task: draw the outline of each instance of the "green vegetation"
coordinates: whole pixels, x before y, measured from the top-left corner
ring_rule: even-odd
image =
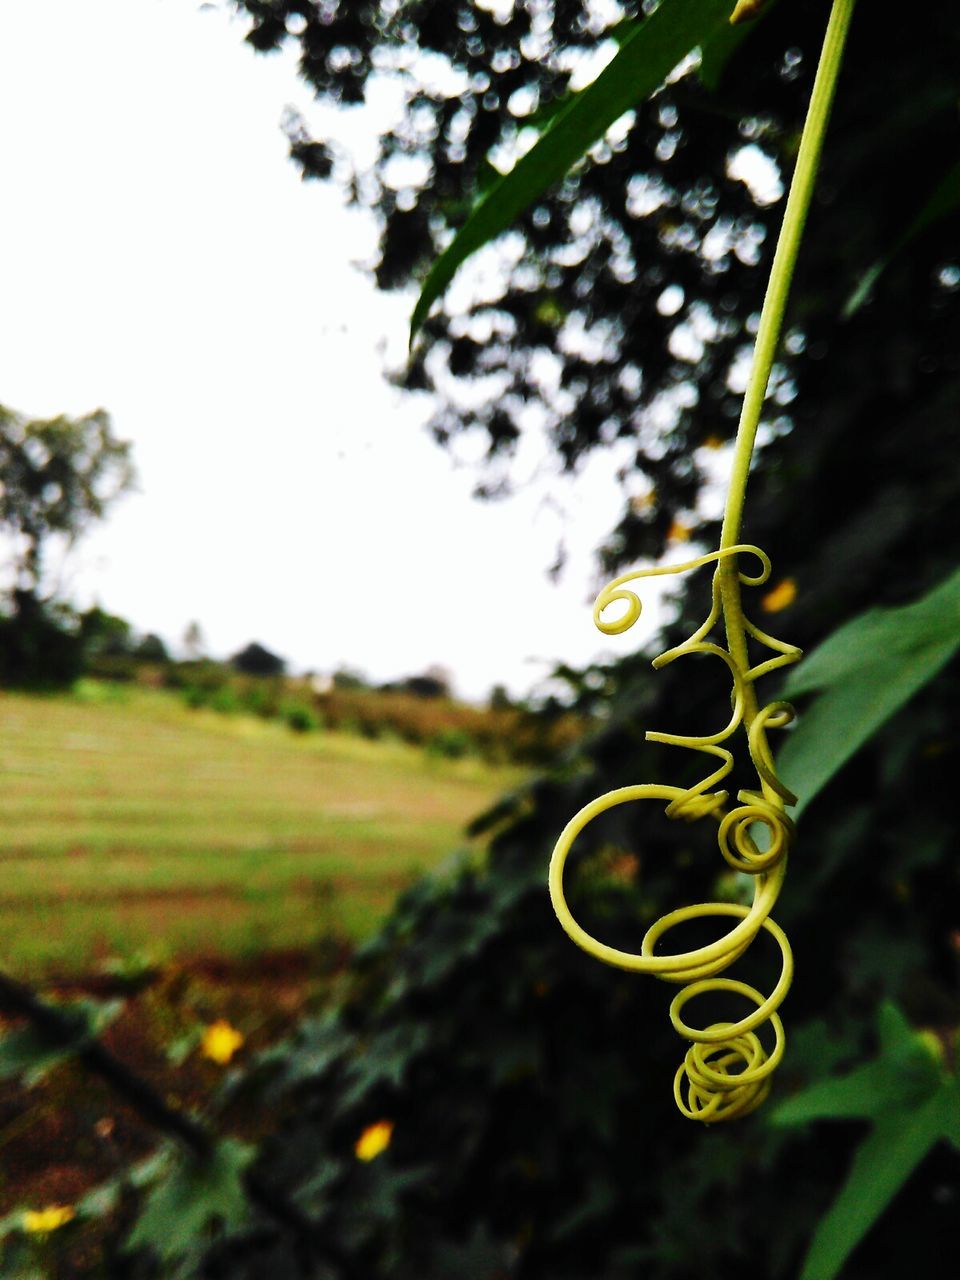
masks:
[[[335,687],[317,694],[306,679],[241,675],[216,662],[145,665],[126,660],[99,661],[92,667],[107,679],[144,681],[181,690],[188,707],[206,707],[225,715],[245,712],[267,719],[278,719],[297,732],[308,733],[325,726],[371,739],[398,740],[455,758],[471,754],[493,763],[550,764],[584,734],[590,722],[585,714],[573,714],[554,702],[536,709],[521,705],[479,707],[462,702],[449,695],[428,696],[390,687]]]
[[[49,1081],[83,1063],[166,1138],[152,1159],[124,1166],[98,1191],[5,1220],[5,1263],[54,1275],[309,1280],[680,1280],[755,1276],[770,1280],[875,1280],[942,1273],[955,1248],[958,1195],[958,955],[956,586],[960,473],[952,464],[960,399],[960,266],[949,220],[915,213],[932,184],[930,139],[957,139],[956,70],[960,30],[943,5],[906,24],[861,5],[764,415],[743,533],[770,553],[775,575],[754,603],[810,655],[780,689],[798,697],[799,726],[780,760],[803,801],[789,886],[776,905],[797,957],[786,1053],[770,1105],[723,1129],[687,1125],[665,1099],[680,1054],[664,1014],[671,992],[585,958],[559,931],[544,885],[548,857],[565,822],[600,793],[669,775],[690,787],[701,772],[661,732],[723,722],[729,691],[699,663],[647,664],[657,649],[679,645],[710,609],[705,576],[685,577],[658,645],[584,677],[576,713],[603,703],[598,730],[474,822],[487,854],[414,884],[286,1041],[246,1054],[196,1121],[126,1078],[94,1037],[109,1008],[38,1002],[0,974],[4,1009],[31,1021],[0,1041],[17,1079],[69,1050]],[[499,290],[462,305],[446,293],[425,320],[405,384],[436,392],[435,433],[487,432],[493,490],[505,487],[504,457],[535,423],[568,469],[615,441],[626,448],[624,514],[602,550],[608,567],[677,557],[677,540],[717,546],[710,472],[731,437],[779,214],[777,198],[734,174],[745,149],[782,180],[792,168],[827,6],[767,4],[742,39],[708,40],[700,73],[671,80],[600,138],[586,158],[520,215]],[[365,5],[242,0],[256,49],[299,41],[302,74],[323,99],[359,104],[371,80],[396,72],[406,109],[366,173],[292,122],[290,147],[308,175],[340,181],[380,216],[379,285],[410,287],[477,209],[494,159],[519,153],[523,130],[589,124],[569,101],[571,68],[607,41],[621,48],[594,92],[617,106],[635,59],[666,23],[719,14],[714,0],[664,0],[647,23],[648,6],[372,0]],[[633,947],[654,919],[706,895],[733,907],[744,885],[715,855],[711,833],[642,803],[621,806],[583,832],[564,883],[578,921],[613,947]],[[760,945],[741,957],[743,975],[765,991],[777,959]],[[245,722],[202,707],[194,729],[229,739]],[[322,750],[325,735],[260,725],[294,750]],[[419,185],[396,191],[393,160],[424,158]],[[422,771],[463,745],[449,737],[415,759]],[[725,991],[703,995],[717,1022],[731,1017]],[[239,805],[221,824],[258,839]],[[110,1237],[97,1262],[87,1244],[94,1222]],[[710,945],[709,926],[692,922],[690,947]],[[278,826],[295,796],[279,784]],[[701,22],[683,47],[711,35]]]
[[[341,733],[292,733],[283,724],[189,709],[169,693],[83,682],[74,697],[7,694],[3,700],[5,793],[0,822],[5,868],[0,914],[9,970],[20,974],[42,968],[76,973],[98,957],[148,948],[162,955],[233,952],[310,944],[326,933],[364,937],[385,914],[399,889],[463,844],[463,825],[500,790],[517,779],[517,772],[472,760],[444,761],[395,741],[371,741]]]

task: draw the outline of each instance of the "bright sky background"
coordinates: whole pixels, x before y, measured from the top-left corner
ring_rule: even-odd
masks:
[[[243,44],[243,25],[195,0],[0,0],[0,171],[4,188],[0,261],[0,403],[35,417],[107,408],[118,434],[133,441],[140,486],[74,554],[64,593],[82,606],[94,602],[177,645],[191,619],[200,621],[211,653],[222,657],[257,638],[302,670],[355,666],[381,681],[441,662],[453,671],[456,691],[480,699],[497,680],[524,693],[559,659],[579,664],[638,644],[640,627],[611,646],[592,626],[593,550],[621,510],[611,459],[598,458],[575,482],[534,483],[508,503],[482,504],[469,497],[477,474],[437,447],[424,430],[429,404],[391,389],[381,371],[403,348],[411,297],[381,296],[356,263],[372,256],[374,227],[366,215],[344,209],[337,189],[301,182],[279,125],[285,104],[315,112],[291,56],[263,58]],[[559,586],[545,576],[562,535],[572,555]],[[545,499],[551,491],[569,510],[565,526]],[[362,120],[344,125],[362,139]]]

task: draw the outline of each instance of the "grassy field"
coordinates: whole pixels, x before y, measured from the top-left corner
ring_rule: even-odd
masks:
[[[356,938],[371,930],[402,886],[464,844],[463,824],[520,777],[516,769],[493,768],[474,760],[440,761],[402,743],[369,741],[337,732],[296,736],[283,726],[248,717],[189,710],[170,693],[88,685],[85,698],[0,695],[0,765],[2,769],[0,923],[5,967],[15,973],[75,973],[112,956],[127,957],[144,950],[157,957],[248,953],[270,948],[308,945],[331,932]]]

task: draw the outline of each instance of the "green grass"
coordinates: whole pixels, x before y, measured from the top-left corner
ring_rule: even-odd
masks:
[[[340,733],[294,734],[282,726],[248,717],[189,710],[171,694],[83,683],[78,695],[52,698],[0,695],[0,765],[2,769],[0,918],[6,967],[14,973],[81,971],[103,957],[146,949],[161,958],[307,945],[329,932],[361,937],[373,928],[402,887],[464,843],[463,825],[520,776],[515,769],[489,767],[475,760],[441,761],[400,743],[367,740]]]

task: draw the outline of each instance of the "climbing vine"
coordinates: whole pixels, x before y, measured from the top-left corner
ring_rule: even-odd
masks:
[[[690,654],[709,654],[725,662],[733,682],[731,718],[721,731],[704,735],[647,732],[647,740],[699,751],[720,761],[719,767],[690,788],[644,784],[614,789],[582,808],[563,830],[552,857],[549,882],[552,901],[562,926],[579,946],[606,963],[684,985],[669,1007],[672,1025],[691,1045],[675,1077],[674,1094],[683,1114],[707,1123],[731,1119],[754,1110],[768,1095],[772,1073],[784,1055],[785,1037],[778,1009],[790,988],[794,961],[785,933],[770,917],[782,886],[795,828],[785,809],[798,798],[778,778],[766,730],[788,726],[795,713],[786,701],[760,705],[755,686],[760,677],[799,659],[801,651],[765,633],[743,612],[741,586],[759,586],[769,579],[771,564],[761,548],[739,543],[747,481],[763,403],[780,333],[791,279],[809,206],[854,0],[834,0],[759,325],[751,374],[744,398],[718,550],[679,565],[640,570],[618,577],[599,594],[593,617],[600,630],[609,635],[626,631],[641,614],[641,601],[625,585],[640,578],[690,571],[715,562],[711,608],[706,619],[687,640],[661,654],[652,664],[658,668]],[[696,904],[663,914],[645,933],[639,955],[607,946],[589,934],[573,917],[563,892],[563,869],[575,838],[589,822],[612,807],[641,800],[666,800],[668,818],[717,819],[719,850],[730,867],[755,879],[751,906],[719,902]],[[762,928],[774,938],[783,956],[780,977],[769,997],[743,981],[719,976],[743,955]],[[685,1006],[696,997],[713,992],[731,992],[754,1006],[743,1018],[699,1028],[684,1021]],[[723,937],[696,950],[656,955],[656,946],[673,928],[699,918],[737,921]],[[734,769],[734,755],[724,744],[743,728],[751,761],[758,777],[758,788],[738,791],[739,807],[728,810],[729,791],[716,788]],[[752,666],[748,650],[751,639],[775,655]],[[739,560],[747,554],[760,560],[760,574],[745,574]],[[616,621],[604,621],[604,610],[621,601],[627,611]],[[768,1022],[775,1040],[771,1049],[764,1046],[756,1030]],[[708,639],[723,616],[726,646]],[[757,828],[765,830],[767,839],[758,844]]]

